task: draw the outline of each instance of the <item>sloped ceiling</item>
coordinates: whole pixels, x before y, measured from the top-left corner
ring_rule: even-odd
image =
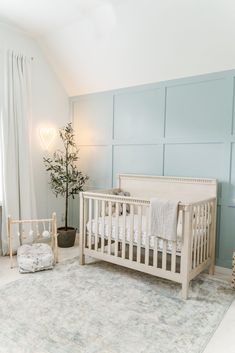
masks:
[[[0,0],[0,18],[21,28],[36,39],[39,43],[70,96],[93,92],[193,75],[235,68],[235,0],[230,0]]]

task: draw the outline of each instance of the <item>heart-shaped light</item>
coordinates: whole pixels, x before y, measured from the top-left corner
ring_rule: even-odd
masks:
[[[53,129],[52,127],[50,128],[40,128],[40,135],[42,142],[46,149],[47,150],[48,150],[54,139],[56,135],[56,131],[54,127]]]

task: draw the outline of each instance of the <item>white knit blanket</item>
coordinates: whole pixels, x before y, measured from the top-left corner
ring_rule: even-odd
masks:
[[[175,241],[177,240],[177,226],[178,210],[178,206],[179,202],[171,200],[164,200],[156,198],[152,198],[150,201],[150,235],[153,236],[159,237],[166,240]]]

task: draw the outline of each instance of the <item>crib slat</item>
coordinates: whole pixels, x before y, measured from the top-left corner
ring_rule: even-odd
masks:
[[[167,242],[164,238],[163,242],[163,246],[162,257],[162,269],[165,270],[166,270],[167,254]]]
[[[125,259],[126,245],[126,205],[124,202],[123,207],[123,224],[122,245],[122,258]]]
[[[171,272],[174,272],[175,274],[176,270],[176,242],[172,242],[172,246],[171,259]]]
[[[208,206],[208,226],[207,241],[207,258],[209,258],[210,241],[211,225],[211,216],[212,210],[211,203],[209,203]]]
[[[118,257],[118,248],[119,232],[119,204],[117,201],[115,205],[116,209],[115,222],[115,256]]]
[[[104,248],[105,232],[105,202],[103,199],[102,204],[101,211],[102,223],[101,238],[101,252],[104,253]]]
[[[198,237],[197,246],[197,262],[196,260],[197,266],[198,266],[200,262],[200,241],[201,237],[200,235],[201,219],[201,206],[199,206],[198,211],[199,216],[198,220],[198,224],[197,228],[198,226],[197,239]]]
[[[197,230],[198,214],[198,207],[195,207],[194,209],[195,213],[194,216],[195,214],[194,225],[194,229],[193,246],[193,268],[197,267],[196,266],[196,257],[197,241]]]
[[[195,207],[192,207],[192,218],[191,222],[192,230],[192,234],[191,249],[191,254],[192,258],[191,269],[195,268],[194,267],[193,262],[194,258],[193,260],[194,254],[194,233],[195,235],[194,230],[194,223],[195,211]]]
[[[145,265],[148,266],[149,264],[149,236],[146,232],[145,248]]]
[[[211,211],[211,205],[209,202],[208,207],[208,229],[207,234],[206,249],[206,254],[207,260],[209,256],[209,252],[210,236],[210,227]]]
[[[94,200],[90,199],[89,200],[89,224],[88,245],[89,249],[91,249],[91,243],[92,245],[91,239],[92,241],[92,201]]]
[[[204,204],[200,207],[202,208],[201,221],[200,230],[201,228],[201,236],[200,253],[200,263],[204,262],[203,261],[203,254],[204,238],[204,218],[205,208],[205,204]]]
[[[148,266],[149,264],[149,248],[150,232],[150,228],[149,211],[149,207],[147,207],[146,210],[146,229],[145,227],[146,231],[145,244],[145,265]]]
[[[138,230],[137,247],[137,263],[140,263],[141,259],[141,246],[142,230],[142,206],[140,206],[142,205],[138,206]]]
[[[198,240],[199,242],[198,235],[198,231],[199,215],[199,206],[197,206],[196,217],[195,232],[195,269],[197,266],[198,246]]]
[[[112,230],[112,203],[110,200],[108,203],[108,253],[110,256],[111,252],[111,246]]]
[[[212,210],[211,203],[209,205],[209,209],[208,214],[209,212],[208,219],[208,228],[207,243],[207,258],[209,258],[210,254],[210,244],[211,228],[211,214]]]
[[[158,238],[156,237],[154,237],[154,249],[153,253],[154,251],[153,258],[153,266],[157,268],[158,266]]]
[[[133,247],[134,231],[134,206],[132,203],[130,206],[130,234],[129,251],[129,260],[133,261]]]
[[[87,217],[88,206],[87,208],[88,204],[88,199],[84,199],[84,219],[83,226],[84,242],[84,247],[87,248],[87,229],[86,226],[87,228],[88,215]]]
[[[206,254],[206,243],[207,227],[207,204],[205,204],[204,209],[204,215],[203,222],[204,226],[203,229],[203,262],[205,261],[206,257],[205,258]]]
[[[204,215],[205,209],[204,205],[201,206],[201,210],[200,227],[200,263],[202,263],[203,248],[204,232]]]
[[[206,240],[205,238],[206,246],[205,244],[206,250],[205,248],[206,255],[205,255],[207,260],[208,256],[208,249],[207,251],[208,245],[208,241],[210,230],[210,204],[208,201],[207,206],[207,221],[206,225],[207,229],[206,234]]]
[[[98,246],[98,231],[99,225],[98,221],[99,205],[99,201],[97,200],[95,200],[95,249],[97,252]]]

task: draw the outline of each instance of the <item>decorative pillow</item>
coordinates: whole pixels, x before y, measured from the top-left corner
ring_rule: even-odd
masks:
[[[53,267],[54,259],[53,253],[51,248],[48,244],[40,243],[34,243],[36,244],[28,245],[30,244],[25,244],[19,247],[17,251],[17,260],[19,268],[19,273],[24,273],[35,272],[54,268]]]

